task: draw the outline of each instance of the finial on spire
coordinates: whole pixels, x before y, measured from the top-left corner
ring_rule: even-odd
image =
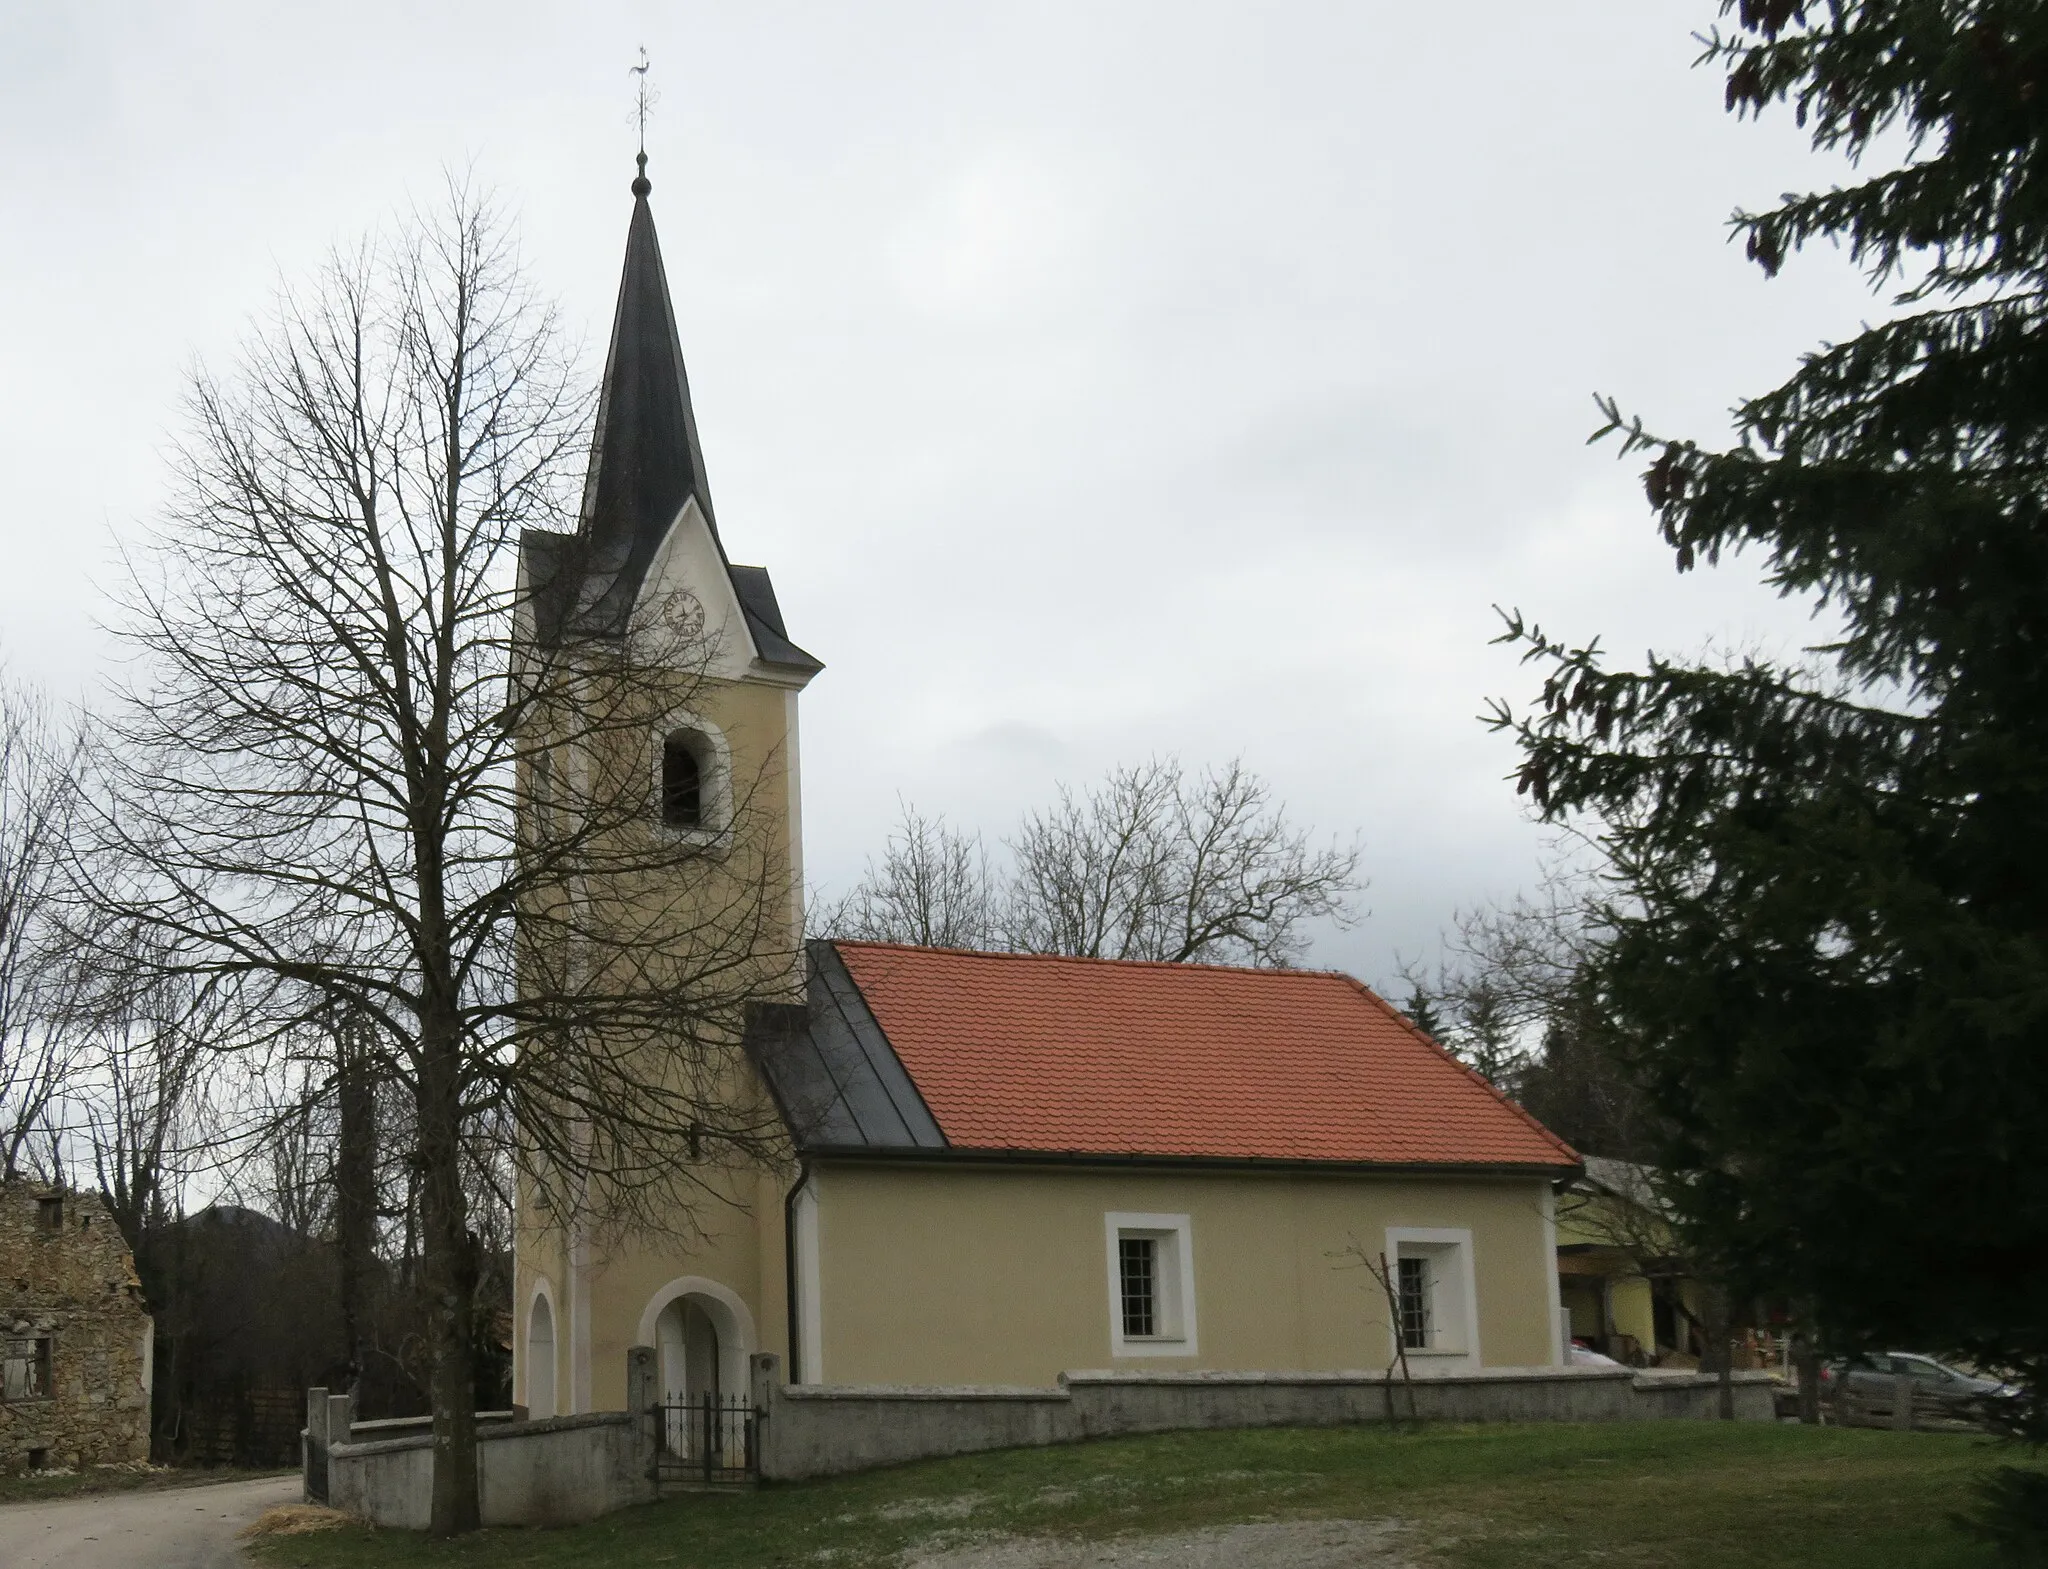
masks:
[[[639,76],[636,99],[639,144],[636,161],[638,172],[630,188],[637,198],[644,198],[651,190],[651,183],[645,175],[647,156],[645,148],[645,132],[648,110],[656,99],[647,82],[651,63],[646,49],[643,44],[639,49],[640,64],[629,68],[629,73]]]

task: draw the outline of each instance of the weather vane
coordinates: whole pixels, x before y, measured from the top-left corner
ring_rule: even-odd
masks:
[[[645,131],[648,112],[656,99],[647,81],[651,63],[646,49],[643,44],[639,49],[640,64],[629,68],[629,73],[639,76],[636,102],[639,142],[639,155],[644,164],[645,154]]]

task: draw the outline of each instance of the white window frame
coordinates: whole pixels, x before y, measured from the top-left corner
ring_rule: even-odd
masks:
[[[1424,1348],[1408,1348],[1405,1353],[1411,1363],[1420,1360],[1431,1373],[1477,1370],[1481,1364],[1472,1232],[1467,1228],[1389,1227],[1386,1232],[1385,1258],[1395,1271],[1402,1256],[1430,1259],[1430,1320],[1433,1344]],[[1399,1355],[1400,1327],[1398,1321],[1389,1325],[1389,1358]]]
[[[1191,1357],[1198,1353],[1191,1218],[1186,1214],[1135,1212],[1108,1212],[1104,1215],[1110,1348],[1112,1358],[1153,1357]],[[1155,1288],[1159,1293],[1158,1314],[1163,1332],[1149,1337],[1128,1337],[1124,1334],[1119,1241],[1126,1237],[1146,1237],[1160,1244],[1155,1253]]]

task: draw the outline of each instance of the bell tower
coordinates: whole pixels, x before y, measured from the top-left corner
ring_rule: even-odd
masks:
[[[793,887],[787,952],[801,942],[801,813],[796,697],[823,665],[789,638],[767,569],[731,563],[713,507],[672,300],[649,199],[645,152],[639,154],[625,256],[576,533],[529,531],[521,538],[521,566],[533,638],[553,642],[630,637],[638,617],[657,604],[690,618],[696,675],[688,713],[654,716],[646,742],[648,766],[659,774],[662,822],[678,832],[712,832],[744,798],[765,825]]]
[[[574,810],[584,781],[603,769],[645,770],[645,823],[635,825],[679,852],[653,901],[675,914],[676,951],[736,908],[747,913],[724,928],[742,932],[763,993],[788,985],[800,971],[803,931],[798,699],[822,665],[788,636],[768,571],[731,562],[713,507],[672,300],[654,220],[644,151],[639,156],[623,266],[577,526],[572,534],[529,529],[520,540],[521,614],[514,642],[556,655],[559,668],[624,647],[637,668],[676,680],[650,680],[628,726],[607,731],[604,757],[556,756],[545,743],[547,786],[526,796],[560,803],[527,810]],[[555,1222],[522,1202],[515,1276],[515,1383],[522,1399],[567,1414],[616,1407],[625,1349],[635,1343],[640,1300],[679,1271],[658,1249],[623,1242],[599,1250],[582,1221]],[[781,1269],[755,1238],[733,1231],[699,1262],[722,1278],[746,1281]],[[725,1339],[740,1349],[756,1334],[744,1308],[746,1291]],[[755,1206],[752,1174],[733,1177],[732,1214]],[[673,670],[646,649],[680,649]],[[638,898],[631,880],[600,897]],[[686,1144],[675,1152],[678,1165],[697,1157]]]

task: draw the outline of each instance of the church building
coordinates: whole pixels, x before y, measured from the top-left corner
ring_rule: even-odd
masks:
[[[790,638],[765,569],[733,564],[713,510],[643,166],[635,194],[582,519],[576,535],[528,534],[521,569],[536,586],[531,637],[567,624],[620,634],[649,595],[682,593],[702,609],[713,647],[691,711],[656,716],[643,741],[669,827],[715,839],[738,792],[768,815],[767,860],[787,891],[759,936],[764,963],[783,967],[785,1000],[754,1009],[740,1070],[782,1130],[779,1155],[721,1167],[679,1141],[675,1167],[714,1201],[669,1236],[552,1221],[522,1202],[516,1257],[514,1401],[535,1417],[624,1408],[628,1348],[656,1347],[661,1387],[691,1400],[746,1390],[749,1355],[775,1351],[792,1383],[1050,1386],[1066,1371],[1379,1371],[1403,1350],[1416,1375],[1564,1363],[1552,1194],[1581,1164],[1574,1152],[1351,977],[1324,972],[1134,963],[804,940],[798,701],[822,664]]]

